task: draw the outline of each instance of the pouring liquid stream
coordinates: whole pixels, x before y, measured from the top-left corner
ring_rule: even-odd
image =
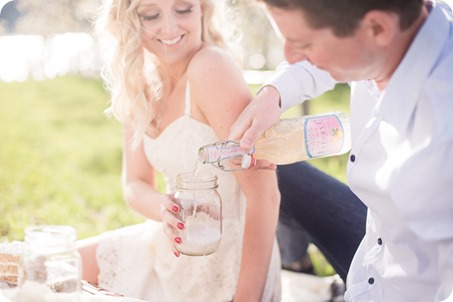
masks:
[[[202,163],[200,160],[197,160],[194,167],[193,174],[194,180],[192,185],[193,193],[193,199],[194,203],[193,210],[193,218],[196,219],[197,219],[197,210],[196,191],[196,182]]]

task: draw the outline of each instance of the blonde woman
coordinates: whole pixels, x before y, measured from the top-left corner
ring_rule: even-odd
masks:
[[[223,200],[223,236],[219,249],[212,255],[200,257],[181,256],[175,248],[179,241],[171,230],[178,227],[171,209],[176,205],[169,196],[156,190],[156,172],[160,171],[165,177],[169,193],[174,192],[176,175],[193,170],[197,159],[198,147],[226,139],[231,125],[250,101],[252,97],[238,66],[227,50],[227,45],[219,30],[219,17],[215,15],[221,0],[112,0],[105,4],[98,25],[101,33],[107,34],[114,43],[111,59],[104,73],[104,77],[111,91],[111,112],[124,126],[123,186],[124,196],[129,207],[148,219],[145,223],[106,233],[93,240],[86,241],[80,249],[84,263],[84,279],[110,290],[149,301],[194,301],[198,302],[243,301],[280,301],[280,262],[275,236],[280,198],[277,185],[275,171],[263,170],[223,172],[212,167],[203,167],[204,170],[214,169],[219,178],[219,192]]]

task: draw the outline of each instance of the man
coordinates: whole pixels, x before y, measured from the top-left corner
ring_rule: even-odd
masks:
[[[262,132],[277,121],[282,111],[333,88],[336,82],[351,82],[351,100],[350,104],[352,145],[347,171],[350,188],[367,207],[366,233],[353,258],[347,278],[347,291],[344,298],[348,301],[442,301],[452,292],[453,276],[453,125],[450,121],[453,109],[453,16],[445,3],[419,0],[262,0],[285,41],[285,56],[289,63],[282,66],[272,81],[262,89],[231,128],[230,138],[241,138],[241,147],[250,150]],[[310,213],[297,221],[303,226],[306,220],[322,222],[326,219],[336,220],[319,212],[310,220]],[[301,195],[304,191],[304,179],[297,189]],[[304,211],[299,208],[294,208],[293,218]],[[319,194],[325,194],[331,189],[326,187]],[[334,200],[340,208],[342,199]],[[330,254],[336,254],[333,246]]]

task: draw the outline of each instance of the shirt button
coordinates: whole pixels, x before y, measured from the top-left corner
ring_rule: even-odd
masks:
[[[381,238],[378,238],[377,241],[378,244],[381,245],[382,245],[383,242]]]
[[[356,157],[353,153],[350,157],[351,162],[355,162]]]
[[[374,284],[374,280],[375,281],[373,277],[371,277],[368,279],[368,283],[371,285]]]

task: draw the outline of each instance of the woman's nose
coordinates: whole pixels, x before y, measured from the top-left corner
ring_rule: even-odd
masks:
[[[177,28],[177,22],[176,18],[170,15],[165,18],[164,18],[162,26],[162,33],[163,33],[170,36],[174,33],[176,28]]]

